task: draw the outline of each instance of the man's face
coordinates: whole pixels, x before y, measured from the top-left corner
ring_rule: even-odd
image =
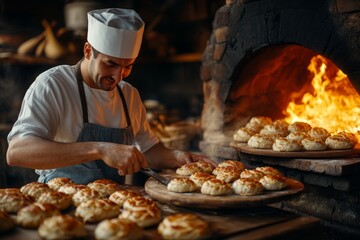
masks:
[[[114,89],[119,82],[130,75],[135,59],[125,59],[112,57],[104,54],[100,53],[94,59],[94,53],[92,53],[89,62],[88,68],[88,72],[90,77],[93,81],[96,86],[93,87],[107,91],[110,91]]]

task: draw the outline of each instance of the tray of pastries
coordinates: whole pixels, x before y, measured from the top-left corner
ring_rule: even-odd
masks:
[[[311,125],[305,122],[298,121],[289,124],[283,120],[279,120],[273,121],[271,118],[263,116],[257,116],[251,118],[249,122],[243,127],[237,129],[233,136],[233,141],[230,145],[241,152],[257,155],[280,157],[295,157],[314,158],[337,157],[353,155],[359,154],[360,147],[358,145],[358,140],[356,134],[349,132],[344,132],[330,133],[326,128]]]
[[[275,168],[269,166],[261,167],[254,169],[246,169],[242,163],[236,160],[225,160],[215,167],[208,163],[202,162],[188,163],[177,169],[176,172],[166,173],[162,175],[171,179],[170,183],[166,186],[151,178],[145,183],[145,192],[153,198],[163,202],[177,206],[210,209],[243,208],[260,206],[289,199],[300,194],[303,190],[304,186],[301,182],[285,176]]]

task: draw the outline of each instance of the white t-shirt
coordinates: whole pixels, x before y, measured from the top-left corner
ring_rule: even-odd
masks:
[[[26,92],[18,118],[8,136],[8,142],[16,135],[22,136],[31,135],[59,142],[76,142],[77,139],[83,126],[83,116],[79,92],[74,70],[68,65],[62,65],[50,69],[39,75]],[[121,99],[116,87],[113,91],[107,91],[91,88],[83,82],[87,102],[89,122],[107,127],[118,128],[128,127]],[[135,141],[134,145],[143,153],[160,141],[151,130],[149,124],[146,119],[146,112],[138,92],[135,88],[125,81],[121,81],[119,85],[123,91],[128,109]]]

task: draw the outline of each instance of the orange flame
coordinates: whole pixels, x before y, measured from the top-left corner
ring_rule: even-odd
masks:
[[[313,93],[308,92],[302,96],[301,104],[296,104],[294,101],[290,102],[284,114],[288,117],[284,118],[289,123],[297,121],[301,121],[306,122],[313,126],[322,127],[333,133],[341,131],[359,133],[360,127],[360,97],[358,93],[352,85],[346,74],[345,74],[334,65],[331,65],[326,58],[319,55],[313,57],[308,68],[309,71],[314,74],[311,84],[314,89]]]

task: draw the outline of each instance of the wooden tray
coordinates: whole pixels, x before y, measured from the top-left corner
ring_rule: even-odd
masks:
[[[281,152],[275,151],[271,149],[259,149],[253,148],[249,146],[245,143],[238,143],[232,142],[230,145],[238,151],[245,153],[256,155],[267,156],[277,157],[296,158],[328,158],[341,157],[346,156],[359,155],[360,149],[359,145],[356,145],[355,148],[344,150],[335,150],[313,151],[309,151],[287,152]]]
[[[165,185],[150,177],[145,184],[145,192],[153,198],[162,202],[178,206],[199,208],[206,209],[215,209],[238,208],[242,208],[262,206],[271,203],[282,201],[298,195],[303,191],[304,185],[300,182],[294,179],[289,178],[285,179],[288,185],[286,189],[278,191],[267,191],[261,195],[249,196],[242,196],[235,194],[231,194],[223,196],[213,196],[201,194],[200,191],[191,193],[177,193],[168,191]],[[161,174],[166,177],[171,178],[180,177],[176,174]]]

